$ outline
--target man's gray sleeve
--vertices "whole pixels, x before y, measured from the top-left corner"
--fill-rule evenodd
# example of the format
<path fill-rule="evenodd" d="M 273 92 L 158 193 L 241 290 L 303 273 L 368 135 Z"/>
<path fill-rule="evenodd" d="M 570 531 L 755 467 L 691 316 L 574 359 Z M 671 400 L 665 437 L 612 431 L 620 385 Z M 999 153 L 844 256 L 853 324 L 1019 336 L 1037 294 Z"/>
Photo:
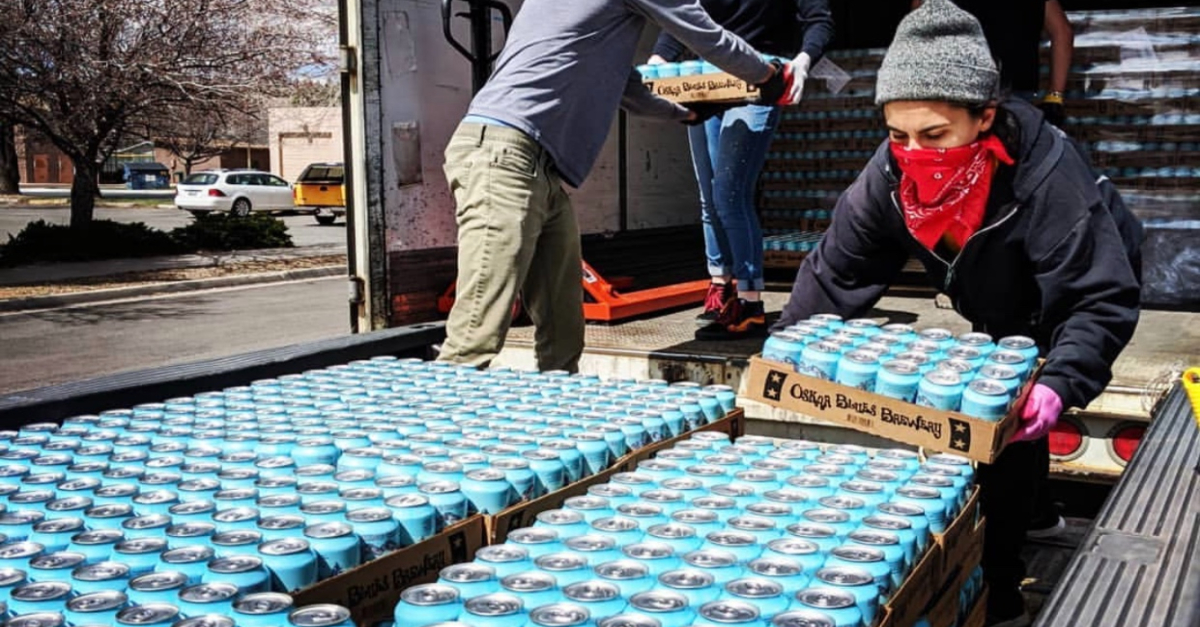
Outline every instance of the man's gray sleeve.
<path fill-rule="evenodd" d="M 701 6 L 698 0 L 626 0 L 626 4 L 655 23 L 702 58 L 731 74 L 752 84 L 761 84 L 771 77 L 772 70 L 760 53 L 742 39 L 718 25 Z"/>
<path fill-rule="evenodd" d="M 687 119 L 689 112 L 686 108 L 657 96 L 650 91 L 643 82 L 640 73 L 635 69 L 631 69 L 622 98 L 621 107 L 632 115 L 680 121 Z"/>

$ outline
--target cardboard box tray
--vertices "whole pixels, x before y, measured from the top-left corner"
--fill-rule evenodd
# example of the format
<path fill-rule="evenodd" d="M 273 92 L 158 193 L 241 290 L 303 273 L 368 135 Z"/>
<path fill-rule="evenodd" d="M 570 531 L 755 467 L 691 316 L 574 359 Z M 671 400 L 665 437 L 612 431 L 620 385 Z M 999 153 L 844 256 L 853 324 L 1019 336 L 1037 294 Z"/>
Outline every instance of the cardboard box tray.
<path fill-rule="evenodd" d="M 648 89 L 657 96 L 678 103 L 713 102 L 749 103 L 759 101 L 759 91 L 757 87 L 726 73 L 712 73 L 696 75 L 649 79 L 644 82 Z"/>
<path fill-rule="evenodd" d="M 402 591 L 411 586 L 435 581 L 441 570 L 450 565 L 473 560 L 476 551 L 485 544 L 485 530 L 483 516 L 476 515 L 446 529 L 442 533 L 416 544 L 393 552 L 292 594 L 297 606 L 322 603 L 331 603 L 348 607 L 357 627 L 371 627 L 381 622 L 391 621 Z"/>
<path fill-rule="evenodd" d="M 990 422 L 956 412 L 933 409 L 799 374 L 790 365 L 771 362 L 755 357 L 751 361 L 748 373 L 745 396 L 755 401 L 928 450 L 955 453 L 983 463 L 992 463 L 1018 428 L 1018 413 L 1030 388 L 1027 384 L 1006 417 L 998 422 Z"/>

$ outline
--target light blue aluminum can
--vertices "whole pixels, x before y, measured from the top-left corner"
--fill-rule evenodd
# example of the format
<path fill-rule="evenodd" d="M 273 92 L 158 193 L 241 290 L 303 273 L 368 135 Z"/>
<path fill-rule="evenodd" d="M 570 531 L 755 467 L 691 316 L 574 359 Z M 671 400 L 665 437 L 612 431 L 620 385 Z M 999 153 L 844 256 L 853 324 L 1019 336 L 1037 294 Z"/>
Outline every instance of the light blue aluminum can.
<path fill-rule="evenodd" d="M 1036 362 L 1039 356 L 1039 351 L 1035 341 L 1031 338 L 1024 336 L 1009 336 L 1000 339 L 997 343 L 997 351 L 1008 351 L 1015 352 L 1023 356 L 1028 368 L 1032 368 Z"/>
<path fill-rule="evenodd" d="M 806 569 L 799 560 L 781 556 L 766 555 L 750 562 L 746 567 L 748 573 L 752 576 L 768 580 L 778 585 L 785 600 L 790 598 L 810 584 L 812 572 L 816 569 Z M 785 602 L 783 608 L 777 609 L 769 615 L 772 616 L 783 611 L 790 604 Z"/>
<path fill-rule="evenodd" d="M 82 594 L 71 599 L 66 602 L 63 614 L 70 625 L 112 625 L 116 623 L 117 615 L 128 606 L 128 598 L 125 593 L 117 590 L 104 590 Z"/>
<path fill-rule="evenodd" d="M 517 573 L 526 571 L 533 568 L 533 561 L 526 547 L 507 544 L 501 544 L 481 548 L 476 553 L 476 562 L 490 567 L 494 569 L 498 578 Z"/>
<path fill-rule="evenodd" d="M 586 560 L 589 566 L 594 568 L 598 564 L 619 559 L 623 556 L 615 541 L 611 537 L 590 533 L 570 537 L 563 541 L 564 548 L 568 551 L 581 556 Z"/>
<path fill-rule="evenodd" d="M 836 367 L 836 382 L 842 385 L 868 391 L 874 391 L 880 366 L 879 356 L 871 352 L 860 350 L 853 350 L 841 356 Z"/>
<path fill-rule="evenodd" d="M 919 486 L 934 489 L 940 493 L 945 506 L 947 521 L 953 520 L 957 515 L 961 504 L 966 501 L 966 495 L 956 487 L 952 479 L 944 476 L 927 474 L 916 474 L 910 480 L 908 485 Z"/>
<path fill-rule="evenodd" d="M 499 580 L 496 575 L 494 568 L 476 562 L 455 564 L 444 568 L 439 574 L 437 584 L 450 586 L 458 590 L 460 598 L 471 598 L 485 594 L 493 593 L 499 589 Z"/>
<path fill-rule="evenodd" d="M 945 500 L 939 490 L 916 485 L 908 485 L 898 489 L 892 501 L 896 503 L 906 503 L 920 507 L 923 511 L 929 523 L 929 528 L 932 533 L 944 533 L 948 523 Z"/>
<path fill-rule="evenodd" d="M 215 553 L 212 547 L 204 545 L 192 545 L 174 549 L 169 549 L 162 553 L 162 562 L 156 569 L 157 572 L 173 572 L 182 574 L 189 585 L 199 583 L 208 569 L 208 564 L 214 559 Z"/>
<path fill-rule="evenodd" d="M 30 582 L 10 590 L 7 602 L 9 612 L 14 616 L 44 612 L 60 613 L 64 609 L 65 603 L 73 594 L 70 584 L 64 581 Z"/>
<path fill-rule="evenodd" d="M 392 514 L 399 527 L 397 531 L 397 541 L 400 546 L 409 546 L 430 537 L 436 533 L 438 512 L 425 495 L 417 494 L 406 494 L 390 498 L 386 502 L 387 508 Z"/>
<path fill-rule="evenodd" d="M 71 572 L 81 565 L 86 558 L 83 554 L 64 551 L 40 554 L 28 561 L 27 568 L 32 581 L 69 581 Z"/>
<path fill-rule="evenodd" d="M 220 532 L 214 535 L 211 540 L 211 544 L 216 553 L 216 557 L 225 557 L 237 555 L 258 555 L 257 546 L 262 543 L 262 533 L 256 530 L 239 530 Z"/>
<path fill-rule="evenodd" d="M 282 514 L 260 517 L 257 530 L 262 533 L 263 541 L 268 541 L 283 538 L 300 536 L 306 524 L 304 517 L 297 514 Z M 368 510 L 356 510 L 360 511 L 370 511 Z"/>
<path fill-rule="evenodd" d="M 435 583 L 414 586 L 403 591 L 395 610 L 394 623 L 395 627 L 420 627 L 456 620 L 463 611 L 463 601 L 459 590 L 453 586 Z"/>
<path fill-rule="evenodd" d="M 300 538 L 284 538 L 263 543 L 258 548 L 259 555 L 270 574 L 271 590 L 278 592 L 292 592 L 303 589 L 318 582 L 318 562 L 316 554 L 307 540 Z"/>
<path fill-rule="evenodd" d="M 271 577 L 262 559 L 256 556 L 236 555 L 228 557 L 215 559 L 208 564 L 208 572 L 200 578 L 202 584 L 224 583 L 236 585 L 239 595 L 260 592 L 271 592 Z"/>
<path fill-rule="evenodd" d="M 954 371 L 942 370 L 934 370 L 927 373 L 920 383 L 916 400 L 916 404 L 944 411 L 956 411 L 960 406 L 963 393 L 966 387 L 960 374 Z"/>
<path fill-rule="evenodd" d="M 916 542 L 917 534 L 911 523 L 906 518 L 884 514 L 873 514 L 864 519 L 862 526 L 855 532 L 868 531 L 882 531 L 895 535 L 903 552 L 904 573 L 909 571 L 916 564 L 918 555 Z M 900 582 L 896 582 L 897 588 Z"/>
<path fill-rule="evenodd" d="M 400 547 L 402 539 L 401 526 L 393 515 L 394 509 L 384 508 L 366 508 L 348 512 L 346 518 L 362 541 L 362 561 L 366 562 L 375 559 Z M 395 497 L 395 500 L 409 497 Z"/>
<path fill-rule="evenodd" d="M 176 604 L 183 615 L 192 617 L 210 615 L 221 615 L 227 617 L 233 613 L 233 601 L 243 593 L 237 585 L 224 581 L 209 583 L 202 583 L 186 587 L 179 591 Z M 229 627 L 233 627 L 233 620 L 228 620 Z"/>
<path fill-rule="evenodd" d="M 495 593 L 469 599 L 464 603 L 459 622 L 477 627 L 525 627 L 528 621 L 528 612 L 522 599 L 514 595 L 505 593 Z"/>
<path fill-rule="evenodd" d="M 920 366 L 915 361 L 891 360 L 884 363 L 878 374 L 875 384 L 875 392 L 881 395 L 911 403 L 915 399 L 921 379 Z"/>
<path fill-rule="evenodd" d="M 839 590 L 854 597 L 856 605 L 861 612 L 865 624 L 872 624 L 884 600 L 874 580 L 869 572 L 863 569 L 850 566 L 832 566 L 818 570 L 814 578 L 814 584 Z"/>
<path fill-rule="evenodd" d="M 833 382 L 836 378 L 838 364 L 841 356 L 842 350 L 837 344 L 826 341 L 822 341 L 805 346 L 800 363 L 795 370 L 803 375 Z"/>
<path fill-rule="evenodd" d="M 769 337 L 764 344 L 761 357 L 766 360 L 789 365 L 794 371 L 802 361 L 802 355 L 807 342 L 805 337 L 797 333 L 786 330 L 774 333 Z"/>
<path fill-rule="evenodd" d="M 127 539 L 114 546 L 114 561 L 125 564 L 129 567 L 129 576 L 135 577 L 152 572 L 161 561 L 163 552 L 167 551 L 167 544 L 165 538 L 144 538 L 140 539 Z"/>
<path fill-rule="evenodd" d="M 874 548 L 882 552 L 885 560 L 891 570 L 891 579 L 886 591 L 898 590 L 908 572 L 905 551 L 899 536 L 892 532 L 874 529 L 858 529 L 848 536 L 846 546 L 858 546 Z"/>
<path fill-rule="evenodd" d="M 877 507 L 878 512 L 884 515 L 900 518 L 909 523 L 915 535 L 916 548 L 914 558 L 914 564 L 921 559 L 930 541 L 930 524 L 923 507 L 912 503 L 887 502 Z"/>
<path fill-rule="evenodd" d="M 274 592 L 248 594 L 238 599 L 233 603 L 233 617 L 239 627 L 279 627 L 287 624 L 288 615 L 294 608 L 294 603 L 290 595 Z"/>
<path fill-rule="evenodd" d="M 187 576 L 181 572 L 173 571 L 159 571 L 135 577 L 130 581 L 127 593 L 132 604 L 144 606 L 155 603 L 177 603 L 178 593 L 189 584 Z"/>
<path fill-rule="evenodd" d="M 47 553 L 53 553 L 66 550 L 72 536 L 85 530 L 85 520 L 75 517 L 65 517 L 41 521 L 34 525 L 28 539 L 32 542 L 42 545 Z"/>
<path fill-rule="evenodd" d="M 362 552 L 361 541 L 348 523 L 338 521 L 318 523 L 305 528 L 304 534 L 317 556 L 319 578 L 324 579 L 358 566 L 362 561 Z"/>
<path fill-rule="evenodd" d="M 657 589 L 636 594 L 630 598 L 629 607 L 630 611 L 648 616 L 656 620 L 664 627 L 686 627 L 693 624 L 697 616 L 697 610 L 691 607 L 686 597 L 678 592 L 667 590 Z"/>
<path fill-rule="evenodd" d="M 970 382 L 963 394 L 961 404 L 961 412 L 967 415 L 991 422 L 999 422 L 1006 416 L 1012 397 L 1004 383 L 989 379 L 978 378 Z"/>
<path fill-rule="evenodd" d="M 571 603 L 583 608 L 595 619 L 601 619 L 618 614 L 626 608 L 627 600 L 621 596 L 619 587 L 609 582 L 593 579 L 563 586 L 562 596 Z"/>
<path fill-rule="evenodd" d="M 131 578 L 131 569 L 128 564 L 114 561 L 110 561 L 76 567 L 71 574 L 71 583 L 75 594 L 87 594 L 115 590 L 125 590 Z"/>

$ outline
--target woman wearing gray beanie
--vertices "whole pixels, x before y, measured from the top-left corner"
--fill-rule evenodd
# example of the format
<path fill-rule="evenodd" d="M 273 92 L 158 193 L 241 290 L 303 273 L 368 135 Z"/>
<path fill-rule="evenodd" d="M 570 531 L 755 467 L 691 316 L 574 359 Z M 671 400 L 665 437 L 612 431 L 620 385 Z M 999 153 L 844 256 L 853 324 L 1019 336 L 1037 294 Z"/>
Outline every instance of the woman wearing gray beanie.
<path fill-rule="evenodd" d="M 777 330 L 821 312 L 859 318 L 871 309 L 912 256 L 922 263 L 933 286 L 952 300 L 956 310 L 978 330 L 995 336 L 1024 335 L 1035 338 L 1046 362 L 1021 414 L 1022 428 L 995 463 L 979 468 L 983 512 L 988 519 L 983 562 L 990 625 L 1017 626 L 1030 622 L 1019 588 L 1025 570 L 1019 555 L 1039 487 L 1048 466 L 1047 436 L 1064 409 L 1085 407 L 1111 380 L 1111 365 L 1131 337 L 1138 321 L 1141 228 L 1108 181 L 1097 177 L 1078 148 L 1044 119 L 1040 111 L 1022 100 L 999 98 L 999 76 L 978 21 L 946 0 L 929 0 L 903 20 L 879 71 L 876 102 L 881 106 L 891 135 L 835 207 L 831 228 L 800 269 Z"/>

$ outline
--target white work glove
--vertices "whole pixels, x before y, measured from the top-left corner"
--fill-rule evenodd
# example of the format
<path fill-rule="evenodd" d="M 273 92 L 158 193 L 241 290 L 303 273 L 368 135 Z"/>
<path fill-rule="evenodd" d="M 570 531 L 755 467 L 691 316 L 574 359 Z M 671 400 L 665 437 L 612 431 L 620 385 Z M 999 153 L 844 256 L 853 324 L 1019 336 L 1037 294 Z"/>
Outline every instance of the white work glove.
<path fill-rule="evenodd" d="M 799 103 L 803 95 L 804 85 L 810 68 L 811 60 L 809 53 L 801 52 L 795 59 L 790 62 L 793 70 L 793 81 L 790 90 L 786 96 L 786 103 L 793 105 Z"/>
<path fill-rule="evenodd" d="M 658 65 L 667 63 L 667 61 L 662 57 L 654 53 L 646 62 L 647 65 Z"/>

